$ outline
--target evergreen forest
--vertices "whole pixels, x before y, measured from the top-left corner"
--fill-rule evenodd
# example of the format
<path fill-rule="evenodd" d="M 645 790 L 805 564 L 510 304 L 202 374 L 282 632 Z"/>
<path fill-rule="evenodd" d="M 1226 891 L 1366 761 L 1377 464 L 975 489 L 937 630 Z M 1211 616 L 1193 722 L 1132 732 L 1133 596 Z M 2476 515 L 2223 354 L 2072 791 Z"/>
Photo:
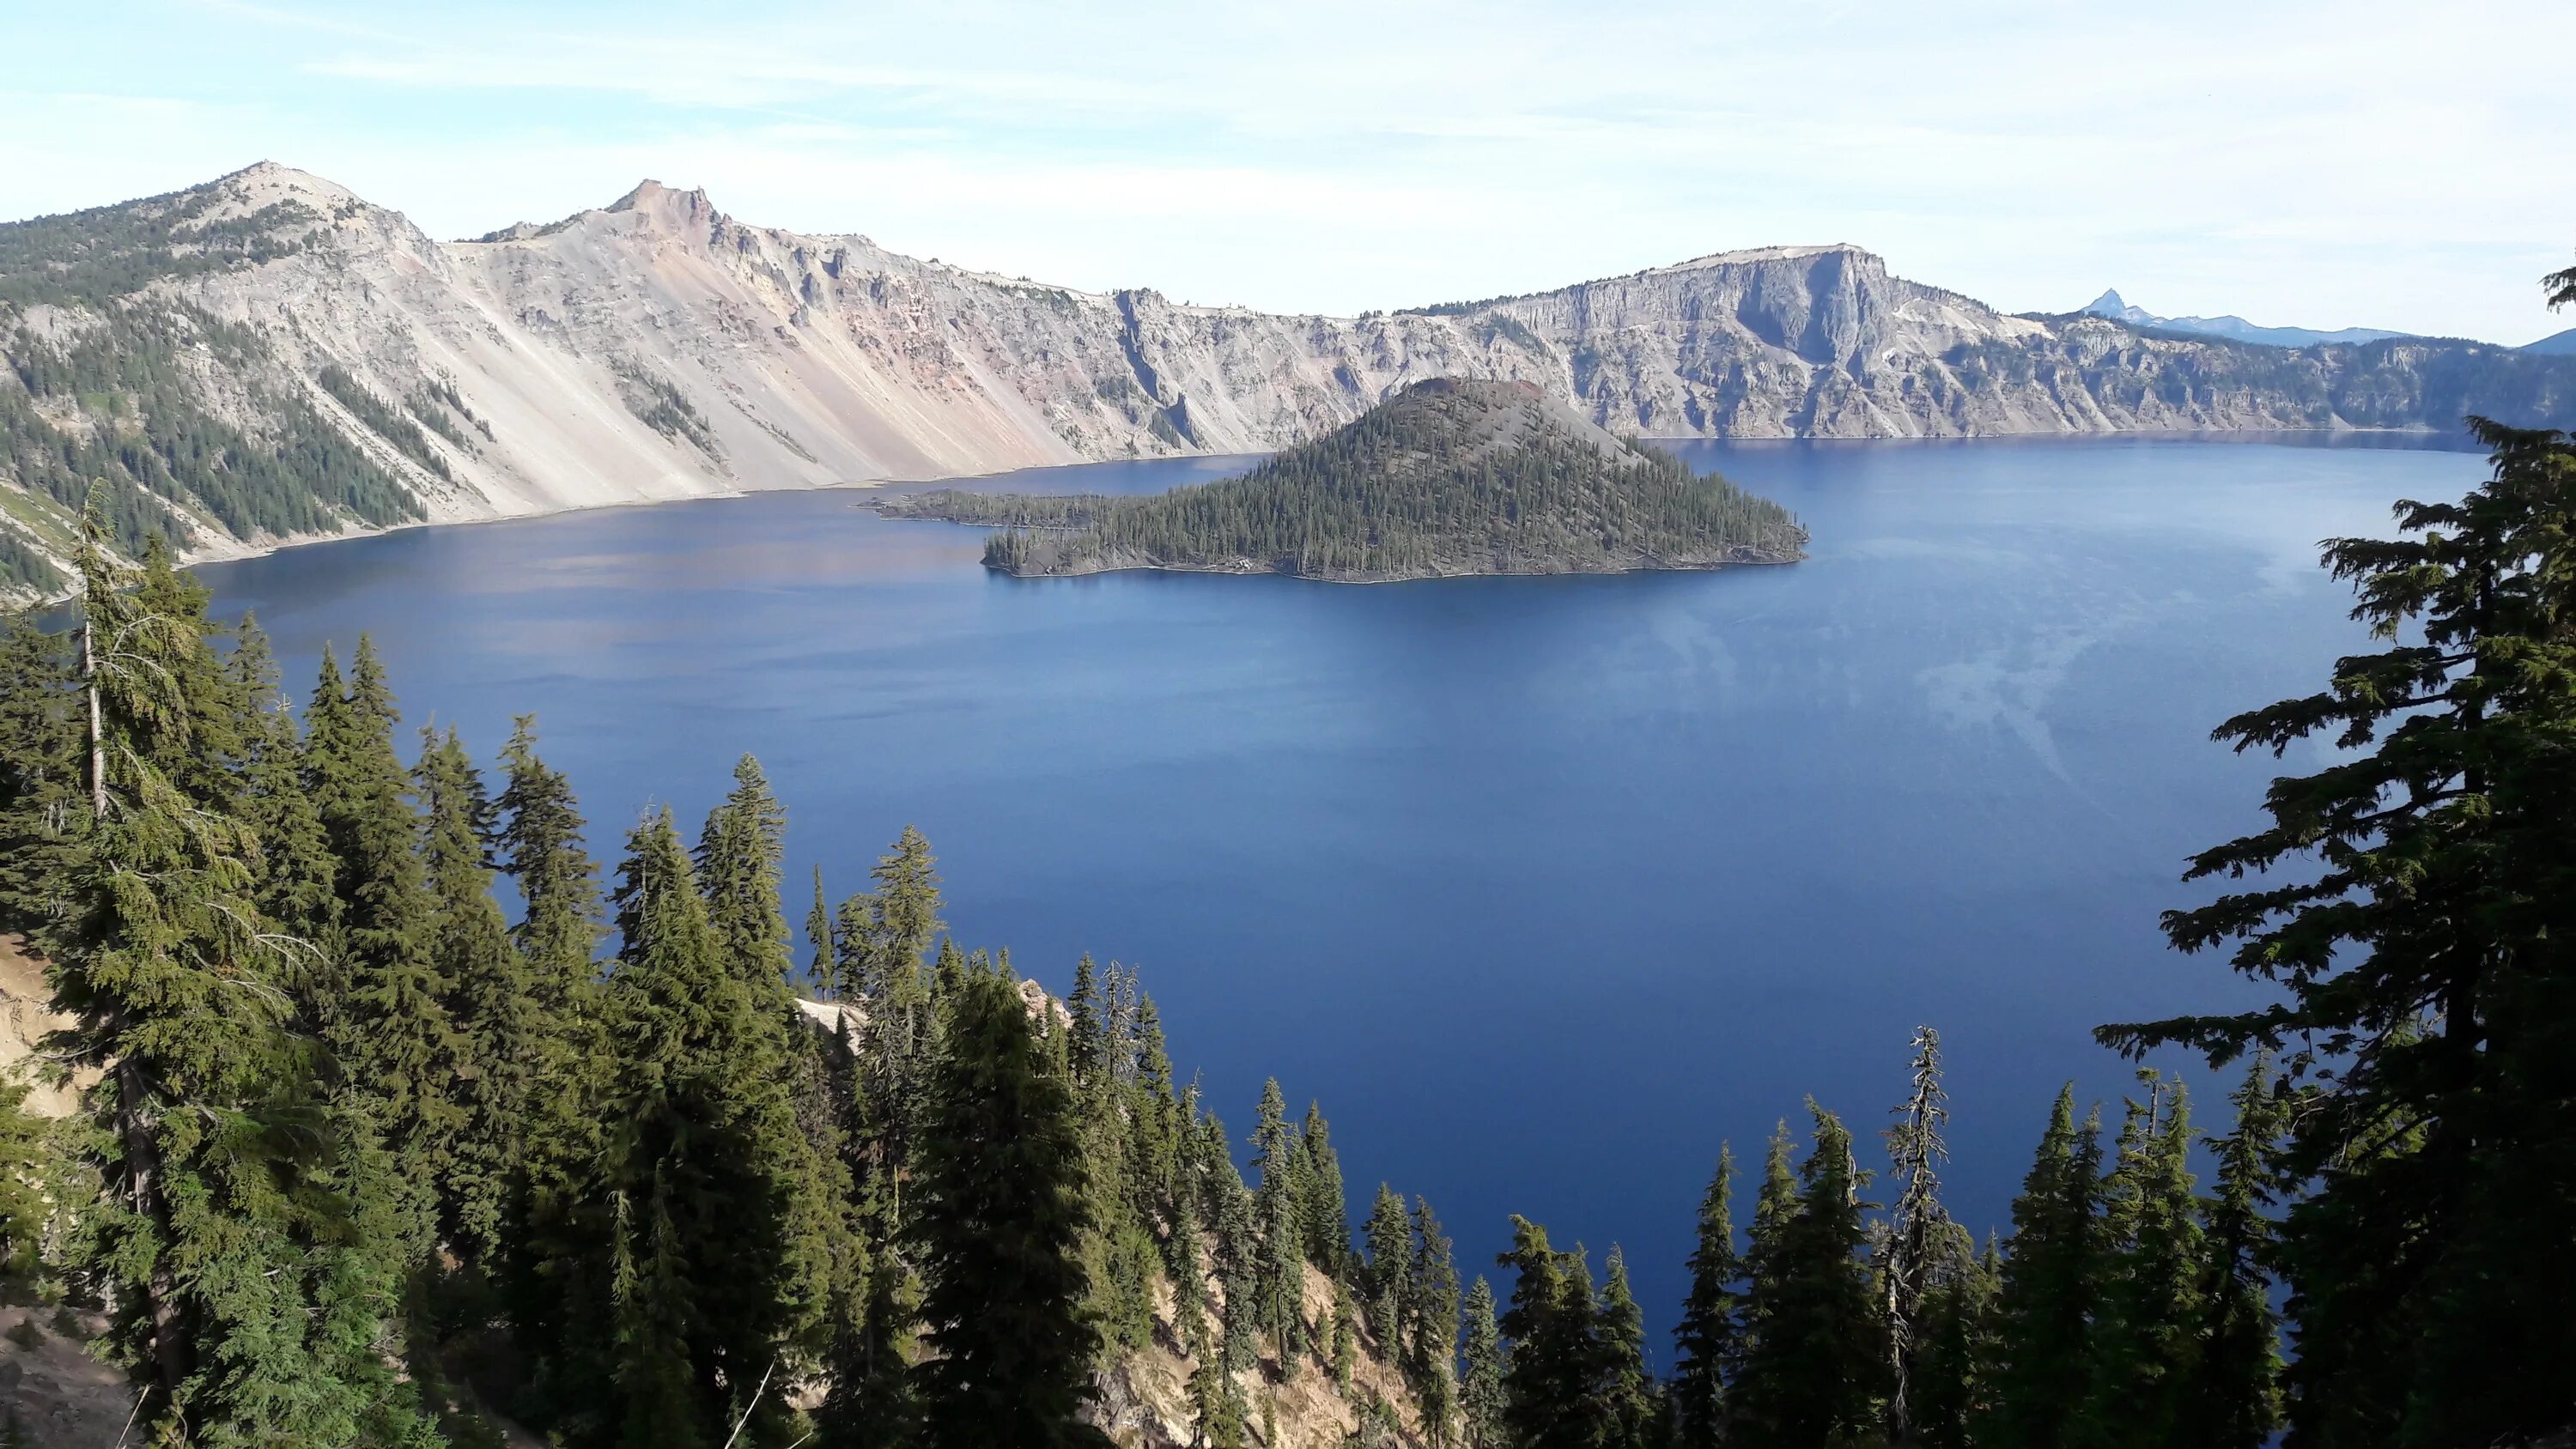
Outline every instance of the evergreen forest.
<path fill-rule="evenodd" d="M 2145 1065 L 2122 1102 L 2032 1102 L 2032 1160 L 2005 1232 L 1978 1241 L 1942 1202 L 1948 1108 L 1938 1032 L 1914 1035 L 1903 1101 L 1853 1117 L 1810 1101 L 1742 1157 L 1717 1143 L 1672 1343 L 1650 1345 L 1626 1260 L 1515 1217 L 1499 1262 L 1461 1264 L 1432 1204 L 1376 1184 L 1358 1221 L 1324 1113 L 1268 1084 L 1242 1132 L 1178 1072 L 1155 1001 L 1126 967 L 1076 961 L 1060 997 L 947 932 L 936 856 L 911 827 L 791 925 L 782 804 L 750 757 L 703 823 L 647 809 L 595 860 L 584 811 L 527 719 L 487 762 L 451 729 L 405 733 L 391 678 L 364 637 L 290 700 L 254 619 L 224 622 L 158 538 L 120 564 L 113 488 L 91 490 L 70 627 L 16 619 L 0 643 L 0 925 L 42 961 L 62 1022 L 36 1066 L 83 1105 L 55 1121 L 0 1093 L 0 1274 L 15 1301 L 52 1306 L 129 1379 L 133 1442 L 160 1445 L 500 1445 L 515 1430 L 573 1449 L 940 1449 L 1138 1443 L 1133 1362 L 1157 1353 L 1181 1368 L 1185 1444 L 1310 1443 L 1320 1394 L 1346 1443 L 1465 1449 L 1813 1449 L 1817 1446 L 2439 1446 L 2544 1443 L 2576 1421 L 2576 918 L 2576 443 L 2482 422 L 2493 477 L 2458 502 L 2401 505 L 2392 536 L 2326 543 L 2374 644 L 2333 664 L 2320 689 L 2224 721 L 2220 741 L 2320 764 L 2271 785 L 2259 827 L 2190 863 L 2217 893 L 2164 919 L 2182 971 L 2212 952 L 2264 988 L 2254 1008 L 2101 1027 L 2113 1050 L 2189 1054 L 2224 1072 L 2220 1110 Z"/>

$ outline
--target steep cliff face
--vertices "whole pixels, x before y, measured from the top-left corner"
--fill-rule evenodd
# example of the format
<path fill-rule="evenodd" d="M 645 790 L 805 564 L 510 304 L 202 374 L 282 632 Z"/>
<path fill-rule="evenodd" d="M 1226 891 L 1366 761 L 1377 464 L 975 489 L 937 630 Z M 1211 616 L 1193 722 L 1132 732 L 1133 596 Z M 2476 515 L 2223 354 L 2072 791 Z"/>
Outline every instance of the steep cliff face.
<path fill-rule="evenodd" d="M 2106 317 L 2009 317 L 1968 298 L 1891 276 L 1879 258 L 1850 246 L 1748 250 L 1522 297 L 1341 319 L 1178 305 L 1147 289 L 1096 294 L 907 258 L 858 237 L 814 237 L 737 222 L 701 194 L 645 183 L 609 207 L 448 243 L 318 177 L 265 163 L 188 192 L 0 229 L 0 559 L 0 592 L 51 587 L 90 476 L 110 478 L 118 536 L 130 547 L 157 533 L 199 557 L 407 521 L 490 517 L 757 488 L 936 477 L 1114 457 L 1278 449 L 1347 422 L 1409 383 L 1436 375 L 1528 380 L 1613 430 L 1654 436 L 1883 437 L 2164 429 L 2446 427 L 2473 409 L 2536 424 L 2576 423 L 2576 360 L 2424 338 L 2291 350 L 2145 333 Z"/>

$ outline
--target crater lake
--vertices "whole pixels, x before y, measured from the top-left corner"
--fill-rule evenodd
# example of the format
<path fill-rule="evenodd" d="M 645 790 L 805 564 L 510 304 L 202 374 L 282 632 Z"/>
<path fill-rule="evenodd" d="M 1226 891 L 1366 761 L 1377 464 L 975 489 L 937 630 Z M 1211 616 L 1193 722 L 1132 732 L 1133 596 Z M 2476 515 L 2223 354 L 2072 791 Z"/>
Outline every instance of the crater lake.
<path fill-rule="evenodd" d="M 2456 496 L 2484 474 L 2484 458 L 2406 438 L 1954 442 L 1667 444 L 1793 509 L 1814 535 L 1804 563 L 1703 573 L 1455 580 L 1360 588 L 1277 578 L 1142 573 L 1015 581 L 979 567 L 979 530 L 875 518 L 856 491 L 784 492 L 395 533 L 200 568 L 226 614 L 255 608 L 302 699 L 322 646 L 373 634 L 411 726 L 454 723 L 488 763 L 520 711 L 538 715 L 542 752 L 576 784 L 604 867 L 642 809 L 668 802 L 691 834 L 744 751 L 758 755 L 789 808 L 788 916 L 802 921 L 817 861 L 837 901 L 908 822 L 933 842 L 960 944 L 1010 948 L 1016 968 L 1062 992 L 1081 951 L 1135 965 L 1160 1005 L 1176 1059 L 1241 1142 L 1265 1076 L 1279 1077 L 1294 1112 L 1320 1097 L 1359 1209 L 1399 1162 L 1458 1239 L 1463 1273 L 1488 1273 L 1515 1211 L 1600 1254 L 1623 1243 L 1665 1367 L 1696 1204 L 1722 1141 L 1757 1178 L 1763 1139 L 1811 1095 L 1854 1127 L 1867 1167 L 1904 1082 L 1910 1029 L 1942 1030 L 1953 1098 L 1946 1196 L 1973 1231 L 2000 1227 L 2061 1081 L 2115 1106 L 2131 1068 L 2089 1041 L 2094 1024 L 2251 1000 L 2220 959 L 2167 950 L 2157 913 L 2203 897 L 2177 882 L 2186 855 L 2252 826 L 2273 760 L 2232 757 L 2208 732 L 2231 713 L 2314 687 L 2362 635 L 2315 559 L 2320 538 L 2387 531 L 2392 500 Z M 1193 459 L 1044 470 L 975 486 L 1142 492 L 1223 475 L 1244 460 Z"/>

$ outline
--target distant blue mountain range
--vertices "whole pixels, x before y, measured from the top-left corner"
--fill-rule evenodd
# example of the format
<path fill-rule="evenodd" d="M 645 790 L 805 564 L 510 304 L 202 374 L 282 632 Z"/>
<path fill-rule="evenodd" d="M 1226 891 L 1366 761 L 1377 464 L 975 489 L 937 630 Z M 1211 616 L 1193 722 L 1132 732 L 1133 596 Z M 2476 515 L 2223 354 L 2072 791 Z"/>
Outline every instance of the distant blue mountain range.
<path fill-rule="evenodd" d="M 2361 343 L 2416 334 L 2357 327 L 2328 331 L 2304 328 L 2259 326 L 2235 315 L 2215 317 L 2165 317 L 2130 304 L 2113 288 L 2082 309 L 2081 313 L 2102 316 L 2137 326 L 2258 344 L 2295 348 L 2324 343 Z M 2524 352 L 2547 355 L 2576 355 L 2576 328 L 2571 328 L 2515 349 Z"/>
<path fill-rule="evenodd" d="M 2410 335 L 2386 330 L 2354 327 L 2330 331 L 2293 327 L 2264 327 L 2233 315 L 2214 317 L 2164 317 L 2127 303 L 2116 290 L 2108 290 L 2081 311 L 2141 326 L 2183 333 L 2218 337 L 2242 342 L 2295 348 L 2324 343 L 2359 343 Z M 2569 350 L 2576 350 L 2576 342 L 2571 342 Z"/>

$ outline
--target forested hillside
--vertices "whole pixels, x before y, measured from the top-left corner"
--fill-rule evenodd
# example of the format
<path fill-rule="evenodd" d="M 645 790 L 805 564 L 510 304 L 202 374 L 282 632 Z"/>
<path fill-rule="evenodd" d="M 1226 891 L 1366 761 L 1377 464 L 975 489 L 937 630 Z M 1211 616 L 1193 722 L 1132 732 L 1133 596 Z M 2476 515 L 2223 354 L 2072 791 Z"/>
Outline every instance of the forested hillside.
<path fill-rule="evenodd" d="M 72 546 L 71 526 L 96 478 L 107 480 L 104 507 L 119 549 L 136 557 L 149 539 L 184 547 L 208 531 L 241 543 L 421 518 L 418 499 L 294 389 L 274 385 L 277 360 L 259 333 L 167 295 L 143 296 L 155 284 L 255 266 L 305 250 L 327 218 L 291 201 L 245 211 L 212 188 L 0 227 L 0 352 L 15 380 L 0 379 L 0 474 L 19 491 L 0 490 L 12 526 L 0 526 L 0 591 L 55 588 L 63 577 L 47 556 L 65 557 Z M 343 374 L 333 392 L 383 439 L 443 475 L 443 463 L 422 444 L 416 417 L 454 435 L 453 402 L 425 393 L 400 406 L 376 398 Z"/>
<path fill-rule="evenodd" d="M 1240 477 L 1148 497 L 993 495 L 946 490 L 874 499 L 880 514 L 1004 527 L 985 548 L 986 566 L 1018 575 L 1069 575 L 1132 568 L 1281 573 L 1354 582 L 1482 574 L 1606 572 L 1789 561 L 1801 556 L 1806 535 L 1786 511 L 1713 475 L 1697 475 L 1668 454 L 1617 440 L 1525 384 L 1438 379 L 1414 385 L 1350 424 L 1264 461 Z"/>
<path fill-rule="evenodd" d="M 40 1066 L 81 1093 L 83 1113 L 49 1127 L 0 1094 L 0 1278 L 53 1315 L 14 1318 L 15 1353 L 78 1336 L 130 1375 L 132 1424 L 150 1444 L 489 1445 L 524 1429 L 568 1446 L 1413 1445 L 1508 1449 L 2173 1446 L 2534 1444 L 2574 1422 L 2576 971 L 2563 949 L 2576 907 L 2576 446 L 2490 425 L 2496 477 L 2458 504 L 2405 505 L 2398 538 L 2328 544 L 2382 645 L 2337 663 L 2325 690 L 2229 720 L 2219 737 L 2276 753 L 2325 732 L 2347 748 L 2269 792 L 2265 827 L 2199 857 L 2195 876 L 2258 880 L 2165 921 L 2179 949 L 2223 948 L 2268 991 L 2247 1011 L 2103 1028 L 2118 1049 L 2188 1048 L 2236 1078 L 2227 1121 L 2205 1134 L 2178 1079 L 2150 1069 L 2111 1115 L 2065 1091 L 2047 1111 L 2008 1235 L 1974 1243 L 1939 1193 L 1948 1107 L 1936 1034 L 1912 1042 L 1912 1089 L 1879 1133 L 1812 1102 L 1772 1138 L 1749 1182 L 1719 1143 L 1668 1377 L 1658 1377 L 1619 1249 L 1597 1260 L 1518 1217 L 1494 1278 L 1461 1269 L 1432 1206 L 1378 1186 L 1357 1233 L 1328 1125 L 1271 1083 L 1239 1135 L 1178 1075 L 1158 1011 L 1131 971 L 1075 962 L 1061 1003 L 948 934 L 930 845 L 910 828 L 838 904 L 818 880 L 799 951 L 783 893 L 785 810 L 748 757 L 691 845 L 666 808 L 626 829 L 603 891 L 579 807 L 523 719 L 492 781 L 454 731 L 423 730 L 406 758 L 391 682 L 365 639 L 291 712 L 254 622 L 225 626 L 158 545 L 136 570 L 112 562 L 105 490 L 81 548 L 77 629 L 50 634 L 21 619 L 0 642 L 0 920 L 45 959 L 61 1029 Z M 15 1434 L 50 1441 L 22 1372 Z"/>

